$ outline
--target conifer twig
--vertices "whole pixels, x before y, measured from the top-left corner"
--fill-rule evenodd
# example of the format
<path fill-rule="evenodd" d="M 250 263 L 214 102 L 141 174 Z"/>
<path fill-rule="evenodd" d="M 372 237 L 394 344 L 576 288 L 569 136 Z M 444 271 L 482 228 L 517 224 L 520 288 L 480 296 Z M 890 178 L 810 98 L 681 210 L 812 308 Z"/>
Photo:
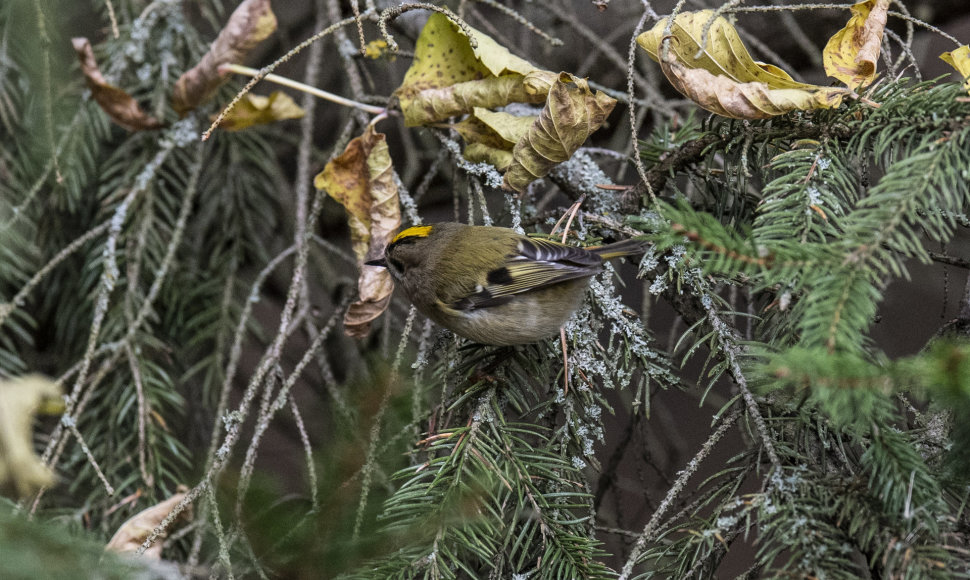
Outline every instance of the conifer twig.
<path fill-rule="evenodd" d="M 640 534 L 617 580 L 627 580 L 630 576 L 637 561 L 649 542 L 653 540 L 656 535 L 663 517 L 683 490 L 691 476 L 695 473 L 717 443 L 723 436 L 737 421 L 741 415 L 741 409 L 735 409 L 731 414 L 724 418 L 715 430 L 704 443 L 698 452 L 686 465 L 661 502 Z"/>

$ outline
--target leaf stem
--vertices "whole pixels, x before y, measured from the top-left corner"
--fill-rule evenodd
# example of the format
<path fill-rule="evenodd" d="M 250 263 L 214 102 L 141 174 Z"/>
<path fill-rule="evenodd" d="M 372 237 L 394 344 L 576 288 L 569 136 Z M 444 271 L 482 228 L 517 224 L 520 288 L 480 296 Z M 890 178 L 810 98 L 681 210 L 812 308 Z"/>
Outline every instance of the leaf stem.
<path fill-rule="evenodd" d="M 263 79 L 310 94 L 322 99 L 338 104 L 359 109 L 372 114 L 381 114 L 386 112 L 386 108 L 361 103 L 288 78 L 268 73 Z M 236 64 L 224 64 L 219 67 L 219 72 L 230 72 L 255 77 L 260 74 L 257 69 Z"/>

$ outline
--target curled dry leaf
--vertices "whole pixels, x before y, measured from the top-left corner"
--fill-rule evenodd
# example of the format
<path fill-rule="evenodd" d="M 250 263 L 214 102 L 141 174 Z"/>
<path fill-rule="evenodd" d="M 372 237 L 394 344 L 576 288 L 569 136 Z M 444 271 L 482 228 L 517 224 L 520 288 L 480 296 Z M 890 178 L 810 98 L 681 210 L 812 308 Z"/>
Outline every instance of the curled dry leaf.
<path fill-rule="evenodd" d="M 766 83 L 758 82 L 738 83 L 722 75 L 714 75 L 701 68 L 688 68 L 670 57 L 661 65 L 666 77 L 677 90 L 707 110 L 726 117 L 742 119 L 763 119 L 793 111 L 837 107 L 845 94 L 845 89 L 821 87 L 813 89 L 770 89 Z"/>
<path fill-rule="evenodd" d="M 431 88 L 424 90 L 415 98 L 409 101 L 406 108 L 402 99 L 406 125 L 410 126 L 425 125 L 441 121 L 448 118 L 472 112 L 476 107 L 489 109 L 502 107 L 511 103 L 539 103 L 545 100 L 545 94 L 534 94 L 529 92 L 522 76 L 510 75 L 465 82 L 442 88 Z"/>
<path fill-rule="evenodd" d="M 679 62 L 690 68 L 701 68 L 715 75 L 721 75 L 740 83 L 763 82 L 773 89 L 784 88 L 807 88 L 813 86 L 796 81 L 783 70 L 773 65 L 754 60 L 744 45 L 735 27 L 725 18 L 720 16 L 711 21 L 714 10 L 703 10 L 694 12 L 683 12 L 678 14 L 671 29 L 671 40 L 669 50 Z M 653 28 L 638 36 L 637 42 L 655 62 L 660 62 L 661 43 L 668 19 L 662 19 Z M 708 41 L 702 51 L 701 44 L 705 28 L 709 22 Z"/>
<path fill-rule="evenodd" d="M 560 73 L 559 77 L 553 84 L 548 94 L 546 104 L 525 135 L 519 139 L 513 150 L 513 160 L 504 177 L 503 188 L 521 193 L 529 183 L 548 174 L 556 164 L 568 160 L 590 135 L 600 127 L 615 105 L 617 101 L 601 91 L 593 93 L 585 80 L 566 73 Z"/>
<path fill-rule="evenodd" d="M 955 50 L 941 54 L 940 58 L 955 69 L 965 80 L 964 87 L 970 93 L 970 45 L 964 45 Z"/>
<path fill-rule="evenodd" d="M 132 96 L 122 89 L 108 83 L 99 69 L 90 43 L 87 38 L 79 37 L 72 39 L 73 47 L 77 54 L 80 62 L 81 70 L 94 99 L 113 122 L 130 131 L 136 131 L 162 128 L 162 123 L 154 117 L 144 112 Z"/>
<path fill-rule="evenodd" d="M 880 53 L 890 0 L 866 0 L 851 7 L 852 16 L 845 27 L 830 38 L 823 51 L 823 63 L 827 74 L 841 81 L 853 89 L 867 86 L 873 82 L 876 77 L 876 63 Z"/>
<path fill-rule="evenodd" d="M 796 110 L 837 107 L 849 90 L 840 88 L 824 87 L 798 82 L 779 67 L 754 60 L 744 45 L 736 29 L 726 18 L 720 16 L 713 18 L 714 10 L 678 13 L 671 27 L 666 56 L 663 49 L 664 33 L 669 19 L 662 19 L 650 30 L 638 35 L 637 42 L 653 60 L 660 62 L 664 74 L 677 90 L 707 110 L 728 117 L 744 119 L 756 119 L 765 118 Z M 705 28 L 709 26 L 706 45 L 701 46 Z"/>
<path fill-rule="evenodd" d="M 287 119 L 294 119 L 303 117 L 305 112 L 289 95 L 281 91 L 274 91 L 268 96 L 255 95 L 251 93 L 244 95 L 231 111 L 226 115 L 221 125 L 224 130 L 237 131 L 256 125 L 267 124 Z"/>
<path fill-rule="evenodd" d="M 153 531 L 185 497 L 187 489 L 183 486 L 179 486 L 179 493 L 163 501 L 140 512 L 123 523 L 107 544 L 104 549 L 120 553 L 135 553 Z M 157 541 L 143 553 L 147 557 L 157 560 L 161 558 L 162 542 Z M 191 504 L 181 512 L 175 522 L 176 524 L 191 521 L 192 517 Z"/>
<path fill-rule="evenodd" d="M 470 113 L 474 107 L 494 108 L 514 102 L 538 103 L 544 101 L 544 93 L 535 93 L 535 82 L 529 89 L 524 86 L 524 76 L 534 73 L 554 74 L 538 69 L 530 63 L 514 55 L 485 34 L 468 27 L 475 41 L 474 47 L 464 31 L 443 14 L 436 12 L 431 15 L 416 42 L 414 59 L 401 85 L 395 92 L 399 99 L 407 126 L 417 126 L 440 121 L 459 114 Z"/>
<path fill-rule="evenodd" d="M 270 0 L 244 0 L 232 14 L 225 26 L 197 65 L 182 75 L 176 83 L 173 93 L 173 108 L 181 115 L 193 110 L 214 94 L 225 79 L 218 69 L 223 64 L 237 63 L 243 60 L 247 53 L 276 30 L 277 22 L 270 5 Z"/>
<path fill-rule="evenodd" d="M 345 333 L 356 338 L 364 338 L 369 331 L 370 322 L 379 316 L 388 306 L 393 288 L 393 283 L 386 268 L 364 265 L 365 260 L 379 258 L 401 223 L 399 198 L 385 136 L 369 125 L 364 134 L 352 140 L 341 155 L 331 160 L 314 180 L 315 187 L 324 190 L 347 209 L 352 244 L 361 272 L 358 282 L 359 297 L 349 308 L 344 321 Z"/>
<path fill-rule="evenodd" d="M 513 160 L 512 152 L 516 143 L 526 135 L 537 117 L 533 116 L 517 116 L 504 112 L 494 112 L 487 109 L 475 107 L 471 115 L 453 127 L 467 144 L 463 154 L 466 159 L 473 162 L 488 162 L 501 171 L 507 170 Z"/>
<path fill-rule="evenodd" d="M 60 388 L 56 383 L 38 375 L 29 375 L 20 378 L 0 380 L 0 493 L 22 498 L 32 495 L 42 488 L 53 484 L 53 474 L 33 451 L 32 424 L 35 414 L 61 414 L 64 409 Z"/>

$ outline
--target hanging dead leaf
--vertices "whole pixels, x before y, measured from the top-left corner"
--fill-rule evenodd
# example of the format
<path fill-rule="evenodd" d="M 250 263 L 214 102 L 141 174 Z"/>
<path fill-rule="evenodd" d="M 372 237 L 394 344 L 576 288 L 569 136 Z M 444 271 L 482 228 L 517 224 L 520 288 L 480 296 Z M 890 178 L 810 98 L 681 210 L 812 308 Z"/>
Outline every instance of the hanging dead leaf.
<path fill-rule="evenodd" d="M 133 553 L 137 551 L 152 532 L 186 496 L 187 488 L 180 485 L 176 494 L 165 500 L 140 512 L 122 524 L 105 547 L 106 550 L 122 553 Z M 145 556 L 157 560 L 161 558 L 163 542 L 157 541 L 144 552 Z M 191 521 L 193 516 L 191 504 L 181 512 L 175 522 L 176 524 Z M 174 528 L 170 526 L 168 532 Z M 158 539 L 164 539 L 164 535 Z"/>
<path fill-rule="evenodd" d="M 387 269 L 364 265 L 365 260 L 379 258 L 401 223 L 399 198 L 385 136 L 368 126 L 364 134 L 352 140 L 341 155 L 329 162 L 313 182 L 316 188 L 324 190 L 347 209 L 352 244 L 361 272 L 358 282 L 359 297 L 350 307 L 344 321 L 345 332 L 356 339 L 368 335 L 370 323 L 387 308 L 394 287 Z"/>
<path fill-rule="evenodd" d="M 590 135 L 600 127 L 616 104 L 616 100 L 601 91 L 593 93 L 585 80 L 566 73 L 561 73 L 548 94 L 546 104 L 525 135 L 518 140 L 513 150 L 513 160 L 504 177 L 503 184 L 504 189 L 522 192 L 529 183 L 548 174 L 556 164 L 568 160 Z"/>
<path fill-rule="evenodd" d="M 176 83 L 173 93 L 173 108 L 183 116 L 210 98 L 226 79 L 218 70 L 221 65 L 241 62 L 252 49 L 276 30 L 277 22 L 269 0 L 244 0 L 232 14 L 225 26 L 197 65 L 182 75 Z"/>
<path fill-rule="evenodd" d="M 344 330 L 347 335 L 359 339 L 365 338 L 370 332 L 370 323 L 378 317 L 387 309 L 393 293 L 394 285 L 390 275 L 386 268 L 377 266 L 362 265 L 360 275 L 358 279 L 358 299 L 351 303 L 344 318 Z"/>
<path fill-rule="evenodd" d="M 941 54 L 940 58 L 955 69 L 965 80 L 964 87 L 970 93 L 970 45 L 963 45 L 957 49 Z"/>
<path fill-rule="evenodd" d="M 301 118 L 306 112 L 287 94 L 281 91 L 274 91 L 268 97 L 247 93 L 224 118 L 221 125 L 223 129 L 231 131 L 239 131 L 255 125 L 270 124 L 281 120 Z"/>
<path fill-rule="evenodd" d="M 65 411 L 60 389 L 56 383 L 38 375 L 30 375 L 14 379 L 0 380 L 0 493 L 22 498 L 32 495 L 42 488 L 53 484 L 53 474 L 33 451 L 32 424 L 35 414 L 59 414 Z"/>
<path fill-rule="evenodd" d="M 852 16 L 845 27 L 830 38 L 823 51 L 823 63 L 827 74 L 845 83 L 849 88 L 856 89 L 867 86 L 876 79 L 876 63 L 880 53 L 884 29 L 886 24 L 890 0 L 866 0 L 851 7 Z"/>
<path fill-rule="evenodd" d="M 669 19 L 663 19 L 651 29 L 638 36 L 637 41 L 653 60 L 660 62 L 664 74 L 677 90 L 707 110 L 725 116 L 744 119 L 756 119 L 765 118 L 796 110 L 837 107 L 845 95 L 849 93 L 848 89 L 825 87 L 798 82 L 777 66 L 756 61 L 751 56 L 733 25 L 726 18 L 719 16 L 712 19 L 715 13 L 711 10 L 678 13 L 671 27 L 666 56 L 662 59 L 664 34 Z M 701 41 L 708 26 L 707 42 L 702 48 Z"/>
<path fill-rule="evenodd" d="M 474 47 L 465 31 L 443 14 L 436 12 L 430 16 L 416 42 L 414 59 L 401 85 L 395 92 L 399 98 L 406 126 L 417 126 L 440 121 L 459 114 L 470 113 L 474 107 L 495 108 L 514 102 L 540 103 L 544 100 L 544 93 L 537 93 L 535 88 L 543 86 L 541 82 L 534 81 L 526 88 L 524 79 L 528 74 L 555 76 L 512 54 L 488 36 L 470 27 L 467 28 L 474 38 Z"/>
<path fill-rule="evenodd" d="M 130 131 L 157 129 L 163 126 L 159 120 L 144 112 L 132 96 L 122 89 L 108 83 L 101 72 L 96 62 L 92 48 L 88 39 L 82 37 L 72 38 L 72 43 L 80 61 L 81 70 L 94 99 L 113 122 Z"/>

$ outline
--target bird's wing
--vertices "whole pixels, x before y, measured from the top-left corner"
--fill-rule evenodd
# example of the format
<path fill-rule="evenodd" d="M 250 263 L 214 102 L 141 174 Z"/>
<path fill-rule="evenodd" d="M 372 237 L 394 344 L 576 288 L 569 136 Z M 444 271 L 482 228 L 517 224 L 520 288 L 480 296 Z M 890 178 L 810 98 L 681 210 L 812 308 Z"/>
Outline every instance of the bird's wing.
<path fill-rule="evenodd" d="M 490 271 L 487 275 L 486 285 L 477 287 L 473 292 L 452 303 L 450 307 L 457 310 L 470 310 L 495 306 L 507 303 L 512 300 L 514 295 L 543 288 L 573 279 L 587 277 L 598 273 L 602 268 L 602 259 L 586 250 L 542 239 L 532 238 L 524 238 L 518 245 L 517 252 L 509 256 L 503 265 Z"/>

